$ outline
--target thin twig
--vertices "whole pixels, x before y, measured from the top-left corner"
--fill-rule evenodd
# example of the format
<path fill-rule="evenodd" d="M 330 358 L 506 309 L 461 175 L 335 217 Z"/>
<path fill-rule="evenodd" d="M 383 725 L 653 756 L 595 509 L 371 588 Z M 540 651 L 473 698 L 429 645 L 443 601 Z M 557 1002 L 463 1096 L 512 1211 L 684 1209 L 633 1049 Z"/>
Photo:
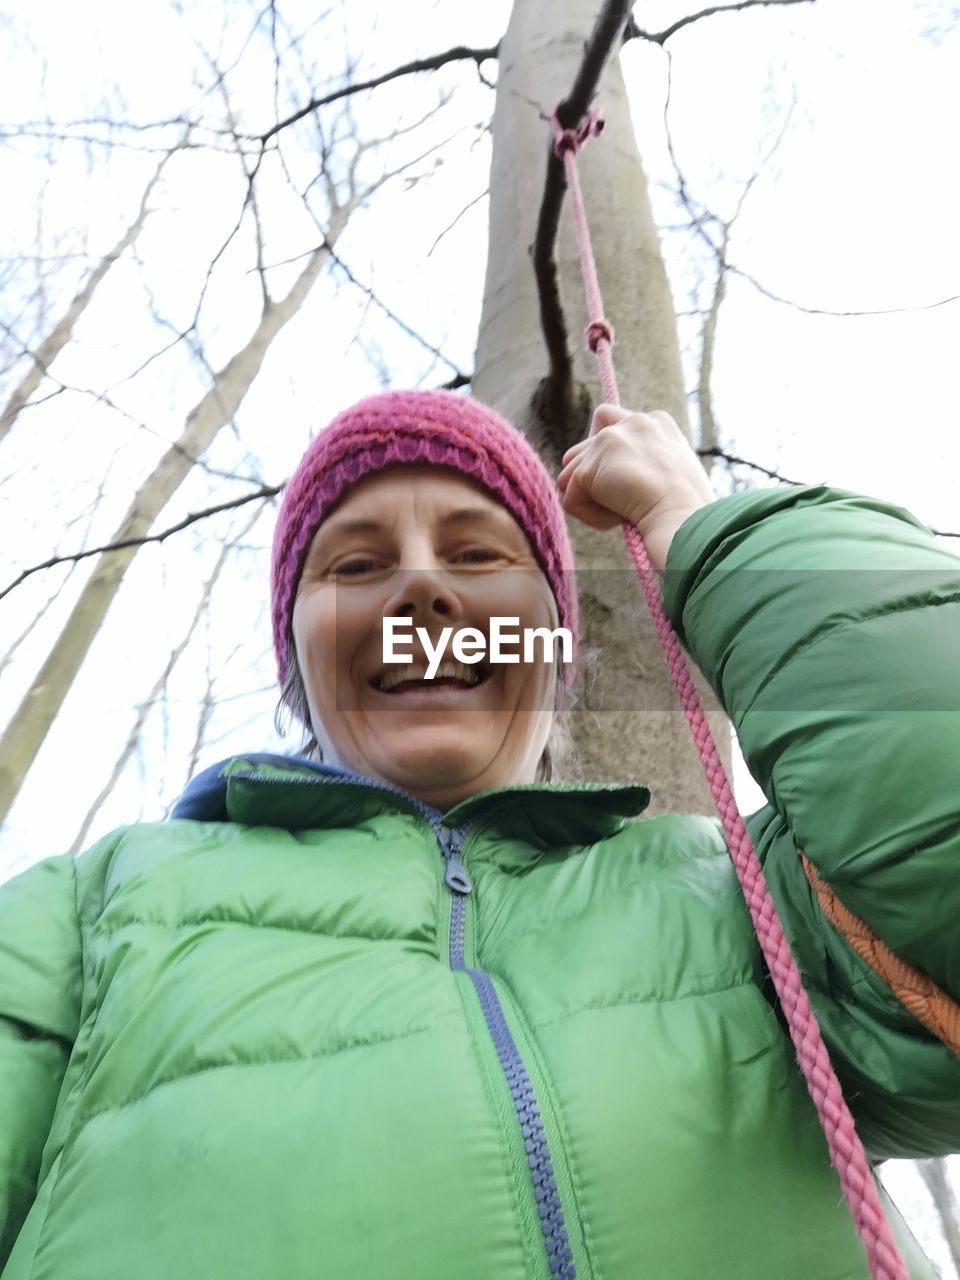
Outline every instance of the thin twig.
<path fill-rule="evenodd" d="M 85 816 L 69 852 L 76 853 L 82 849 L 95 818 L 113 791 L 127 764 L 139 745 L 142 731 L 152 709 L 164 692 L 170 677 L 189 645 L 196 630 L 208 610 L 212 593 L 230 554 L 256 522 L 260 513 L 256 512 L 247 519 L 238 534 L 223 544 L 212 572 L 204 584 L 192 619 L 183 637 L 170 653 L 164 668 L 147 697 L 139 706 L 125 745 L 115 761 L 109 777 Z"/>
<path fill-rule="evenodd" d="M 740 465 L 748 467 L 768 477 L 788 486 L 800 486 L 807 483 L 790 479 L 775 471 L 753 462 L 730 453 L 716 446 L 696 448 L 697 455 L 702 458 L 723 460 L 730 465 Z"/>
<path fill-rule="evenodd" d="M 358 289 L 395 324 L 404 332 L 446 365 L 453 371 L 454 380 L 461 379 L 456 385 L 463 385 L 470 380 L 457 365 L 392 311 L 386 304 L 382 302 L 370 287 L 362 283 L 352 272 L 342 258 L 328 245 L 327 247 L 329 255 L 334 264 L 342 270 L 351 284 Z"/>
<path fill-rule="evenodd" d="M 768 477 L 789 486 L 801 486 L 809 482 L 798 481 L 787 478 L 775 471 L 756 463 L 727 452 L 717 447 L 696 449 L 696 453 L 701 457 L 716 458 L 720 459 L 731 465 L 738 465 L 745 466 L 759 472 Z M 932 534 L 939 537 L 960 539 L 960 532 L 948 531 L 928 526 Z"/>
<path fill-rule="evenodd" d="M 457 46 L 442 53 L 414 60 L 366 81 L 351 83 L 320 97 L 313 98 L 302 108 L 274 125 L 257 139 L 263 147 L 278 133 L 324 106 L 356 93 L 371 89 L 403 76 L 440 68 L 448 63 L 459 60 L 472 60 L 479 66 L 482 62 L 498 57 L 499 44 L 482 49 Z"/>
<path fill-rule="evenodd" d="M 683 28 L 702 19 L 723 13 L 740 11 L 759 6 L 784 5 L 802 3 L 813 3 L 813 0 L 740 0 L 739 3 L 712 6 L 706 9 L 679 19 L 661 32 L 655 33 L 648 32 L 638 27 L 632 17 L 628 23 L 624 33 L 624 40 L 639 38 L 663 46 L 670 37 Z"/>
<path fill-rule="evenodd" d="M 663 111 L 663 120 L 668 153 L 676 175 L 679 198 L 691 218 L 687 228 L 666 228 L 675 230 L 690 229 L 702 240 L 716 261 L 721 274 L 729 273 L 743 279 L 765 298 L 807 315 L 847 318 L 909 314 L 937 309 L 960 301 L 960 294 L 952 294 L 932 302 L 893 307 L 840 310 L 807 305 L 774 292 L 750 273 L 727 258 L 729 230 L 734 220 L 727 224 L 704 204 L 694 200 L 689 191 L 674 148 L 670 120 L 672 92 L 672 57 L 667 50 L 667 85 Z M 717 225 L 724 233 L 721 245 L 717 243 L 707 231 L 707 224 Z M 758 168 L 747 182 L 738 205 L 737 214 L 759 172 Z M 782 141 L 783 129 L 761 163 L 761 169 Z M 784 122 L 784 130 L 793 108 L 792 104 Z M 777 0 L 777 2 L 794 2 L 794 0 Z"/>
<path fill-rule="evenodd" d="M 460 210 L 460 211 L 453 220 L 440 232 L 427 252 L 426 257 L 429 258 L 437 247 L 442 239 L 453 229 L 464 216 L 471 209 L 485 197 L 489 195 L 490 190 L 489 185 Z"/>
<path fill-rule="evenodd" d="M 121 540 L 76 552 L 52 557 L 45 561 L 25 569 L 0 592 L 0 600 L 35 573 L 68 563 L 74 563 L 99 555 L 154 543 L 161 543 L 169 537 L 202 520 L 220 513 L 240 507 L 251 501 L 268 500 L 281 492 L 285 485 L 286 481 L 274 486 L 265 485 L 258 489 L 234 499 L 189 514 L 176 523 L 159 532 Z"/>
<path fill-rule="evenodd" d="M 804 314 L 845 318 L 898 315 L 932 310 L 960 301 L 960 294 L 950 295 L 933 302 L 914 304 L 905 306 L 855 310 L 838 310 L 809 306 L 782 296 L 769 289 L 748 272 L 732 263 L 726 263 L 726 270 L 742 278 L 767 299 L 789 307 Z M 717 247 L 711 243 L 711 248 L 717 253 Z"/>
<path fill-rule="evenodd" d="M 164 541 L 169 537 L 205 519 L 257 500 L 269 500 L 282 492 L 288 481 L 284 480 L 276 485 L 263 485 L 253 491 L 231 500 L 191 513 L 176 523 L 157 533 L 120 540 L 77 552 L 54 556 L 45 561 L 26 568 L 0 591 L 0 600 L 36 573 L 57 567 L 62 564 L 72 564 L 97 555 Z M 455 390 L 471 384 L 473 375 L 458 371 L 453 378 L 442 384 L 438 389 Z"/>
<path fill-rule="evenodd" d="M 712 374 L 720 309 L 726 293 L 727 273 L 727 252 L 733 229 L 758 178 L 783 141 L 796 103 L 794 97 L 771 144 L 760 158 L 752 173 L 743 185 L 733 213 L 727 222 L 721 224 L 722 238 L 717 250 L 717 270 L 715 287 L 710 307 L 703 324 L 697 398 L 699 411 L 701 448 L 716 447 L 720 438 L 713 407 Z M 666 118 L 665 125 L 668 129 L 668 145 L 681 185 L 681 191 L 685 192 L 684 180 L 675 156 Z M 694 213 L 685 194 L 684 199 L 693 218 Z M 672 59 L 668 52 L 668 62 L 672 67 Z"/>

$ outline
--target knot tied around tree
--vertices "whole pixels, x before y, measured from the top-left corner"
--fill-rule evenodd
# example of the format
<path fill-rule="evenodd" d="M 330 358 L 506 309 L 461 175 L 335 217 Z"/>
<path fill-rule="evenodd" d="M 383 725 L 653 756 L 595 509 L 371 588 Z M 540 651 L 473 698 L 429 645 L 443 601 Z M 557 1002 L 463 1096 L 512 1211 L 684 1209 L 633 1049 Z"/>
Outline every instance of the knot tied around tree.
<path fill-rule="evenodd" d="M 554 152 L 561 160 L 568 154 L 575 155 L 589 136 L 599 136 L 604 127 L 604 122 L 597 109 L 591 109 L 575 128 L 563 128 L 558 117 L 559 106 L 551 116 L 550 122 L 554 132 Z"/>

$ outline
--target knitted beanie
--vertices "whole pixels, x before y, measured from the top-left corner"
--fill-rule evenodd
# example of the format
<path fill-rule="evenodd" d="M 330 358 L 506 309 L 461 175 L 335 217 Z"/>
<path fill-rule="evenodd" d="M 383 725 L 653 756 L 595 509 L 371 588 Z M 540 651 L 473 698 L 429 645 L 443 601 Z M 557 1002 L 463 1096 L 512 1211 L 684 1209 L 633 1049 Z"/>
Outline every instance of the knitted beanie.
<path fill-rule="evenodd" d="M 523 435 L 495 412 L 473 399 L 444 391 L 391 391 L 367 398 L 344 411 L 313 439 L 285 488 L 274 536 L 272 558 L 272 616 L 274 644 L 281 686 L 288 675 L 288 640 L 298 583 L 310 545 L 319 526 L 350 487 L 367 476 L 397 464 L 430 463 L 456 469 L 505 506 L 524 531 L 556 598 L 560 625 L 569 629 L 576 649 L 578 614 L 573 557 L 561 502 L 550 474 Z M 573 680 L 574 664 L 564 667 L 563 682 Z"/>

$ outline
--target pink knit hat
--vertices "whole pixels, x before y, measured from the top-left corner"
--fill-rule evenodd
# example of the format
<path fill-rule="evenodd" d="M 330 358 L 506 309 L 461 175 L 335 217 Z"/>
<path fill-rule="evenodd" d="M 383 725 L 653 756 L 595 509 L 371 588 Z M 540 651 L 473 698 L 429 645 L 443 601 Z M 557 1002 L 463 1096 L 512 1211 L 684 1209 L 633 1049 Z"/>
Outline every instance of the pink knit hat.
<path fill-rule="evenodd" d="M 578 616 L 573 557 L 560 498 L 546 468 L 522 434 L 491 409 L 470 398 L 443 391 L 392 391 L 367 398 L 341 413 L 311 442 L 285 489 L 274 536 L 272 560 L 272 615 L 274 643 L 281 686 L 287 678 L 288 644 L 294 600 L 306 556 L 317 529 L 345 492 L 362 478 L 396 464 L 429 463 L 454 468 L 486 490 L 509 510 L 525 533 L 556 598 L 560 625 L 570 629 L 576 649 Z M 573 663 L 564 668 L 565 683 L 573 679 Z"/>

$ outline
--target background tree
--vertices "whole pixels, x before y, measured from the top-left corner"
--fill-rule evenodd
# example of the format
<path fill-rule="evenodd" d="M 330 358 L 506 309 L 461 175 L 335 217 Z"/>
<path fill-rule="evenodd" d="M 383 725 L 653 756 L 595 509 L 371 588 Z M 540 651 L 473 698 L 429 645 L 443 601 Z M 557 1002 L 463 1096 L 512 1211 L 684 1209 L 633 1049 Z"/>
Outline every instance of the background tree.
<path fill-rule="evenodd" d="M 555 282 L 544 283 L 544 245 L 533 248 L 541 290 L 531 268 L 531 238 L 544 202 L 545 169 L 558 208 L 563 183 L 558 160 L 549 156 L 548 116 L 573 90 L 580 70 L 593 85 L 601 78 L 605 130 L 601 142 L 583 149 L 580 160 L 608 314 L 616 317 L 621 397 L 625 405 L 668 408 L 690 434 L 672 298 L 629 111 L 622 71 L 614 54 L 622 42 L 632 6 L 627 3 L 597 5 L 594 0 L 566 0 L 562 22 L 545 0 L 518 0 L 500 48 L 500 71 L 494 115 L 487 272 L 479 330 L 474 391 L 527 431 L 555 469 L 564 450 L 588 432 L 591 408 L 601 399 L 597 374 L 580 338 L 587 322 L 577 247 L 565 219 Z M 712 805 L 652 629 L 640 608 L 623 607 L 635 595 L 632 565 L 623 547 L 606 535 L 573 526 L 586 644 L 602 653 L 602 663 L 575 718 L 574 736 L 588 777 L 610 777 L 624 771 L 623 743 L 643 737 L 647 745 L 641 770 L 654 796 L 652 811 L 711 811 Z M 546 324 L 541 310 L 545 289 L 549 291 Z M 713 705 L 715 727 L 720 731 L 719 710 Z"/>
<path fill-rule="evenodd" d="M 929 1190 L 939 1218 L 944 1238 L 947 1244 L 954 1269 L 960 1276 L 960 1214 L 952 1187 L 948 1162 L 943 1159 L 926 1159 L 917 1162 L 919 1172 Z"/>

